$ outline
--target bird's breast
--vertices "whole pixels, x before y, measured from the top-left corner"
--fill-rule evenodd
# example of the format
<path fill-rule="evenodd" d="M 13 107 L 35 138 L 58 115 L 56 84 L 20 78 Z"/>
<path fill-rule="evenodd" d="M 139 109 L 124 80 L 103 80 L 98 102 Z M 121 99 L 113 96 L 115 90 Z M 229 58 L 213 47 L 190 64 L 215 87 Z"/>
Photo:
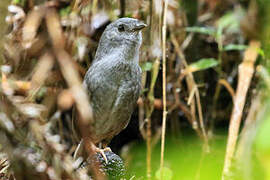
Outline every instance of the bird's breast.
<path fill-rule="evenodd" d="M 101 139 L 105 137 L 109 134 L 112 135 L 118 134 L 125 126 L 128 122 L 133 111 L 137 100 L 139 96 L 141 87 L 141 70 L 139 66 L 136 62 L 131 62 L 113 61 L 107 62 L 98 61 L 97 64 L 93 64 L 89 72 L 87 81 L 88 89 L 90 92 L 90 99 L 93 109 L 94 116 L 95 122 L 93 126 L 93 131 L 96 137 Z"/>

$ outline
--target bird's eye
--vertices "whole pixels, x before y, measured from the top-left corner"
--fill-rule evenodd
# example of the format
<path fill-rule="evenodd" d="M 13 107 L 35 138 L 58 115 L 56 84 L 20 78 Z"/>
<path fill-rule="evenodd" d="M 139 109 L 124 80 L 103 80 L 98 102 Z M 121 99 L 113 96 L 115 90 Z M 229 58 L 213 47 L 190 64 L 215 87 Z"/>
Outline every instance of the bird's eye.
<path fill-rule="evenodd" d="M 125 31 L 124 25 L 122 24 L 121 23 L 118 27 L 118 31 L 121 32 Z"/>

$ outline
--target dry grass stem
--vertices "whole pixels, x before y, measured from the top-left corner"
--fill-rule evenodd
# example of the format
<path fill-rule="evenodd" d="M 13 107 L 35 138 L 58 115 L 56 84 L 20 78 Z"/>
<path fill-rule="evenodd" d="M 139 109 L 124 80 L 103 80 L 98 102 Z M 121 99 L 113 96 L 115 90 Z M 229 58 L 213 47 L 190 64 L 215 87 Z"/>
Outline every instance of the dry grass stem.
<path fill-rule="evenodd" d="M 231 96 L 233 101 L 234 101 L 235 94 L 234 90 L 228 82 L 228 81 L 224 79 L 221 79 L 217 82 L 220 84 L 224 86 Z"/>
<path fill-rule="evenodd" d="M 160 176 L 161 180 L 163 179 L 163 175 L 164 159 L 165 140 L 166 124 L 167 109 L 166 106 L 166 83 L 166 40 L 167 20 L 167 16 L 168 0 L 164 0 L 163 7 L 163 16 L 162 35 L 162 70 L 163 68 L 162 75 L 162 85 L 163 107 L 162 126 L 161 145 L 161 150 L 160 169 Z"/>
<path fill-rule="evenodd" d="M 193 73 L 187 73 L 186 77 L 185 75 L 184 77 L 181 73 L 177 81 L 181 81 L 183 77 L 187 78 L 186 79 L 188 89 L 189 93 L 189 98 L 188 102 L 190 103 L 191 121 L 190 122 L 193 128 L 202 139 L 204 139 L 205 145 L 205 150 L 209 151 L 208 138 L 206 134 L 205 127 L 204 128 L 203 118 L 200 100 L 199 91 L 196 83 L 192 74 Z M 188 67 L 183 51 L 180 47 L 173 33 L 171 36 L 172 42 L 176 49 L 176 52 L 183 62 L 185 68 L 187 68 Z M 194 103 L 197 103 L 197 105 L 199 116 L 199 120 L 201 128 L 201 131 L 198 127 L 198 124 L 196 116 L 196 104 Z M 192 97 L 197 97 L 195 98 L 190 98 Z M 193 95 L 195 92 L 195 96 Z M 190 37 L 189 35 L 188 38 Z"/>
<path fill-rule="evenodd" d="M 258 48 L 260 47 L 260 43 L 257 41 L 251 41 L 249 45 L 249 47 L 245 52 L 244 58 L 242 63 L 239 66 L 239 75 L 237 88 L 235 97 L 234 101 L 234 105 L 230 121 L 228 138 L 225 159 L 224 166 L 222 174 L 222 179 L 225 180 L 228 175 L 229 177 L 233 156 L 234 158 L 235 149 L 237 141 L 239 129 L 241 121 L 242 114 L 246 99 L 247 92 L 253 75 L 254 69 L 254 64 L 257 58 L 258 54 Z"/>

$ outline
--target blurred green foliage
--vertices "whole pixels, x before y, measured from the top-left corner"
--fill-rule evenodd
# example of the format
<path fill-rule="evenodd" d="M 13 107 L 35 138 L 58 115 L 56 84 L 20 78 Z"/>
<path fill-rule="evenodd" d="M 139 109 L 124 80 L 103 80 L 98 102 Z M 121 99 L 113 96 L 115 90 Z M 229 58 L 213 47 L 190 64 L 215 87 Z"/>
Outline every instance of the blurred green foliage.
<path fill-rule="evenodd" d="M 164 167 L 163 172 L 163 176 L 161 179 L 161 174 L 160 169 L 156 171 L 155 175 L 156 179 L 171 180 L 173 176 L 173 173 L 171 169 L 166 167 Z"/>
<path fill-rule="evenodd" d="M 216 137 L 211 142 L 211 152 L 206 154 L 202 150 L 202 144 L 201 140 L 192 133 L 188 132 L 185 132 L 185 136 L 181 137 L 173 137 L 169 135 L 166 140 L 165 159 L 165 167 L 167 167 L 168 173 L 167 175 L 170 176 L 170 169 L 172 172 L 172 180 L 189 180 L 197 178 L 203 180 L 219 180 L 221 177 L 222 168 L 223 168 L 224 155 L 226 144 L 226 138 L 225 133 L 221 131 L 217 133 Z M 145 179 L 146 169 L 146 164 L 144 163 L 146 156 L 146 149 L 144 143 L 138 143 L 133 147 L 131 152 L 129 156 L 130 160 L 127 163 L 128 173 L 135 175 L 135 179 Z M 159 167 L 160 155 L 160 146 L 158 143 L 153 150 L 152 167 L 153 165 L 152 178 L 155 179 L 155 173 L 158 172 Z"/>

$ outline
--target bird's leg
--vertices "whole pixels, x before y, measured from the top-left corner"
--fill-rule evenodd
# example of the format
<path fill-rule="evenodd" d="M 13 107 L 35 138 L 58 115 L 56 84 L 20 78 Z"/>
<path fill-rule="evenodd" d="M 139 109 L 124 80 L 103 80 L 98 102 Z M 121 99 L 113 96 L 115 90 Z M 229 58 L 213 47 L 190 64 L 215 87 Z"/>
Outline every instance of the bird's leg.
<path fill-rule="evenodd" d="M 109 144 L 102 142 L 99 143 L 99 148 L 104 150 L 106 153 L 106 151 L 110 151 L 111 152 L 112 151 L 110 147 L 106 146 Z"/>
<path fill-rule="evenodd" d="M 92 146 L 94 149 L 95 153 L 100 153 L 104 159 L 106 164 L 108 163 L 108 160 L 105 154 L 105 152 L 112 151 L 109 147 L 105 147 L 107 146 L 107 142 L 106 145 L 101 142 L 100 142 L 98 146 L 98 148 L 96 145 L 92 144 L 94 146 Z M 77 147 L 76 148 L 76 149 L 73 156 L 74 159 L 77 159 L 78 155 L 79 154 L 80 154 L 83 148 L 82 148 L 84 144 L 82 143 L 84 143 L 83 140 L 81 140 Z"/>

